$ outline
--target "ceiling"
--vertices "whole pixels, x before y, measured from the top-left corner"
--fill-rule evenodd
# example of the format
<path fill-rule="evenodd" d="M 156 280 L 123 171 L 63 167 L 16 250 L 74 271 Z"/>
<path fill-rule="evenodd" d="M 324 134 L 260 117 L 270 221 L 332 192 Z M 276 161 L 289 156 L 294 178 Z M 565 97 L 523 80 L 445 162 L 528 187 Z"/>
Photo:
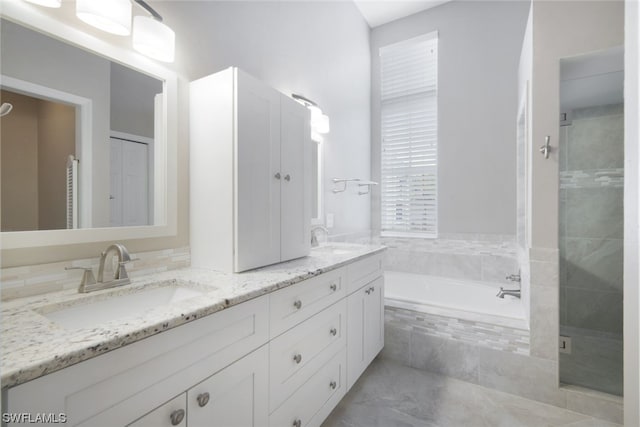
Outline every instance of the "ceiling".
<path fill-rule="evenodd" d="M 354 0 L 354 2 L 371 28 L 384 24 L 445 3 L 451 0 Z"/>

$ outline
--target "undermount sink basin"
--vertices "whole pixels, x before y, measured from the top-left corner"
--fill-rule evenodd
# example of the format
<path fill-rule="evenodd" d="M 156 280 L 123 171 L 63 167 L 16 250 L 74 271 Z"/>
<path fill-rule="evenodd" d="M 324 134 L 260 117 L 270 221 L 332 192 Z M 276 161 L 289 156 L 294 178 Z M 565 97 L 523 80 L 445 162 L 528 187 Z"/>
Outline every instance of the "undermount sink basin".
<path fill-rule="evenodd" d="M 52 310 L 47 312 L 40 312 L 44 317 L 67 329 L 82 329 L 91 328 L 110 321 L 134 316 L 158 306 L 168 305 L 194 297 L 204 295 L 202 291 L 179 285 L 145 288 L 131 293 L 109 296 L 99 299 L 86 298 L 87 300 L 71 306 Z"/>

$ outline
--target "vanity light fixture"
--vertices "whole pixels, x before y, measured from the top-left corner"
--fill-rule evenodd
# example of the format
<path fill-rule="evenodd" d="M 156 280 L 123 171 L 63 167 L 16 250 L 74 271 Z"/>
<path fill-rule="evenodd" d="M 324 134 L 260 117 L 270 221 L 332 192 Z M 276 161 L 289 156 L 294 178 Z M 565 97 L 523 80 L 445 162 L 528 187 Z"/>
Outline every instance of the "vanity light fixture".
<path fill-rule="evenodd" d="M 328 116 L 322 113 L 322 111 L 315 102 L 299 94 L 291 94 L 292 98 L 308 108 L 311 113 L 311 117 L 312 139 L 317 141 L 323 138 L 319 135 L 329 133 L 330 129 L 330 121 Z"/>
<path fill-rule="evenodd" d="M 107 32 L 118 35 L 129 35 L 131 31 L 132 3 L 128 0 L 76 0 L 76 16 L 83 21 L 90 25 Z"/>
<path fill-rule="evenodd" d="M 52 8 L 59 8 L 61 5 L 61 0 L 25 0 L 25 1 L 42 6 Z"/>
<path fill-rule="evenodd" d="M 173 62 L 175 54 L 175 32 L 169 27 L 163 23 L 163 19 L 145 0 L 76 0 L 76 16 L 86 23 L 99 29 L 117 35 L 130 35 L 132 31 L 132 1 L 142 8 L 152 16 L 133 16 L 133 30 L 132 43 L 135 50 L 154 59 L 165 62 Z M 24 0 L 32 3 L 48 7 L 60 7 L 62 0 Z"/>

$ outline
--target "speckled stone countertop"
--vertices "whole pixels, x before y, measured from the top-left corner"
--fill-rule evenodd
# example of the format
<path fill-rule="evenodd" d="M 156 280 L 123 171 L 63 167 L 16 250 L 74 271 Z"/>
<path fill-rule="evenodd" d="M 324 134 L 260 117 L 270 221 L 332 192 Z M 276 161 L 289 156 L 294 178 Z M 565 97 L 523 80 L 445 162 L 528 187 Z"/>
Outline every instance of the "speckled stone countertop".
<path fill-rule="evenodd" d="M 266 294 L 328 271 L 335 269 L 369 255 L 383 251 L 385 246 L 342 244 L 336 243 L 312 250 L 310 256 L 238 274 L 227 274 L 201 269 L 189 268 L 171 271 L 135 278 L 130 285 L 80 295 L 74 290 L 51 293 L 2 303 L 0 314 L 0 381 L 3 388 L 17 385 L 88 359 L 262 295 Z M 126 317 L 122 317 L 86 327 L 80 324 L 75 328 L 66 328 L 48 319 L 45 315 L 67 307 L 84 305 L 92 301 L 104 300 L 117 296 L 138 292 L 143 289 L 177 285 L 200 291 L 201 295 L 170 304 L 156 306 Z"/>

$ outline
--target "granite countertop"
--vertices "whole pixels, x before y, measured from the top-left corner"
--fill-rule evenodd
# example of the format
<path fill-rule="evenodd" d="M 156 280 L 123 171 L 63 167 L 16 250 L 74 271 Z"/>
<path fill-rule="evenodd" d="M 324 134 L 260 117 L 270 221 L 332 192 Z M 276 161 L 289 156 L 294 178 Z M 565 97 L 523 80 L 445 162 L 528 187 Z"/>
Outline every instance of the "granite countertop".
<path fill-rule="evenodd" d="M 369 255 L 383 251 L 386 247 L 377 245 L 333 244 L 313 249 L 309 256 L 243 273 L 227 274 L 203 269 L 189 268 L 159 273 L 133 279 L 130 285 L 80 295 L 75 289 L 3 302 L 0 312 L 1 319 L 0 328 L 0 383 L 3 388 L 15 386 L 142 339 L 293 284 L 328 271 L 335 269 Z M 85 327 L 65 328 L 43 316 L 67 307 L 84 305 L 89 301 L 105 300 L 116 296 L 133 293 L 144 289 L 177 285 L 192 289 L 202 294 L 167 305 L 159 305 L 132 315 Z"/>

